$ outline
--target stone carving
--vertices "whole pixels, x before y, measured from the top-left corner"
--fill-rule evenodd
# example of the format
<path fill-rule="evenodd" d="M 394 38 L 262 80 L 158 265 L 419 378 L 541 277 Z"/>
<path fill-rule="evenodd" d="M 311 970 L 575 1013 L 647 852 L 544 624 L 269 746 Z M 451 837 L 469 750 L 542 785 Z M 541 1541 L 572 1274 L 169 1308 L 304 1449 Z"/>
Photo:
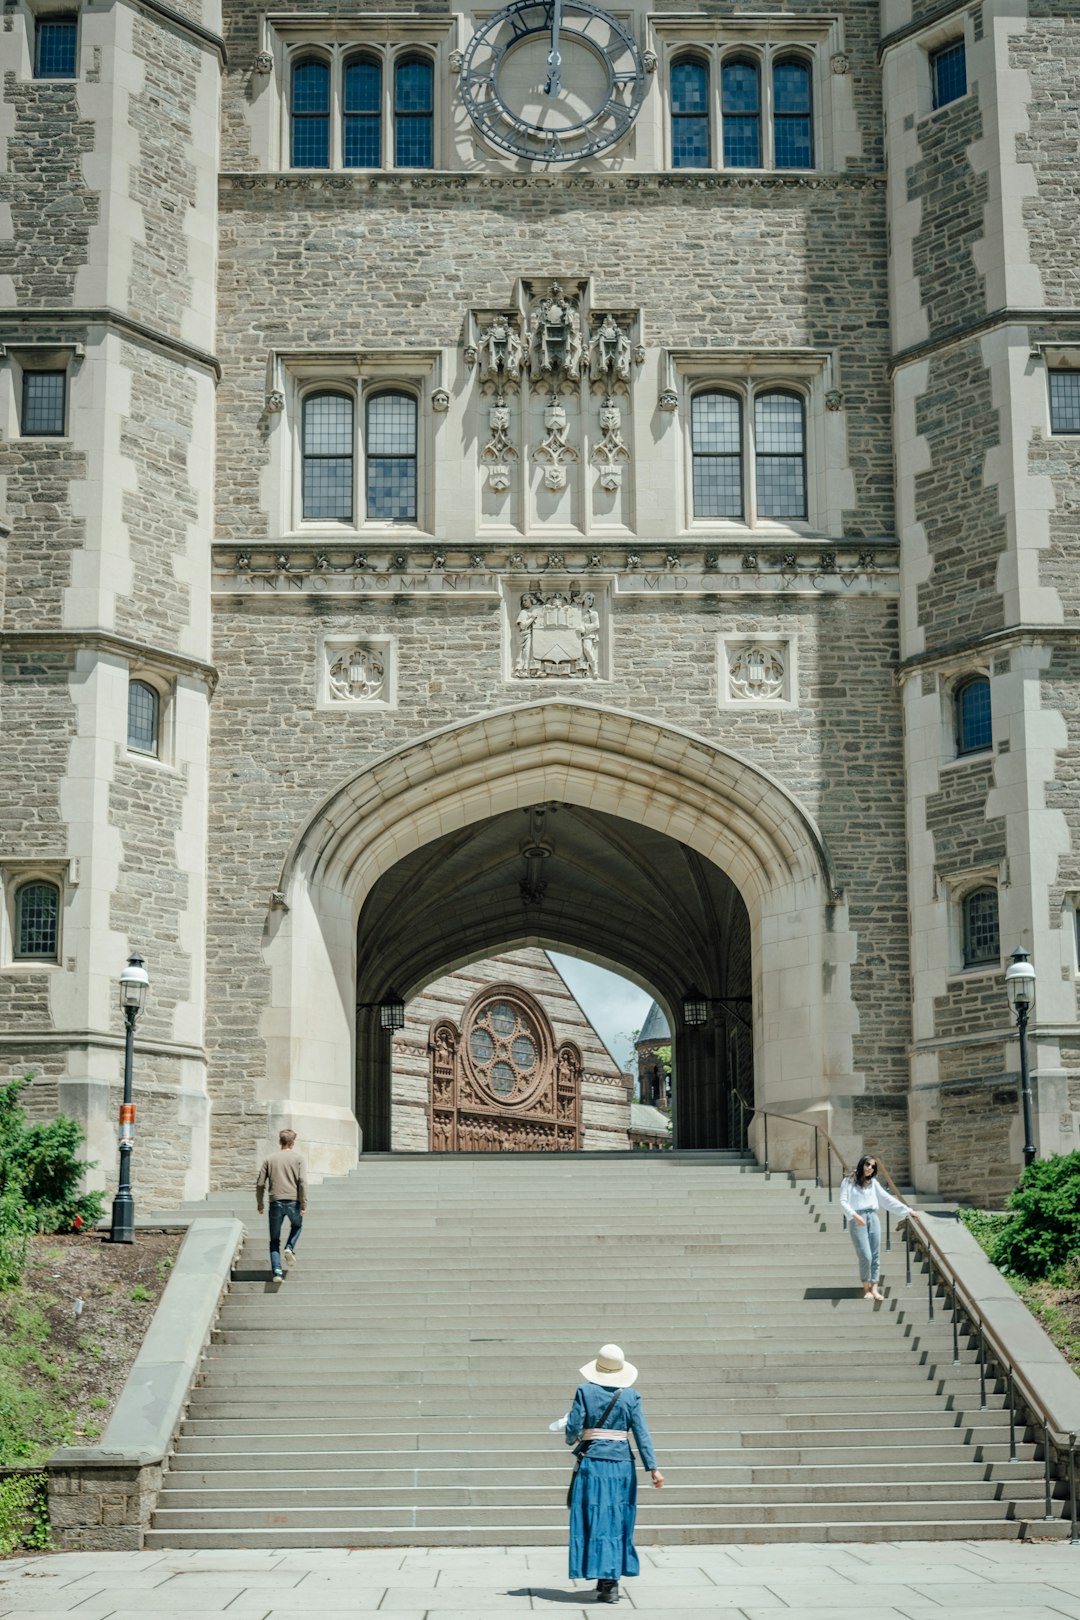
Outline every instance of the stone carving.
<path fill-rule="evenodd" d="M 631 369 L 631 345 L 629 336 L 611 314 L 607 314 L 599 327 L 595 331 L 589 343 L 589 376 L 592 381 L 605 384 L 609 392 L 616 382 L 629 384 Z"/>
<path fill-rule="evenodd" d="M 622 414 L 612 395 L 608 394 L 604 399 L 599 412 L 599 422 L 603 436 L 594 448 L 592 458 L 600 473 L 599 482 L 602 489 L 609 492 L 617 490 L 621 486 L 623 467 L 630 462 L 630 454 L 622 438 Z"/>
<path fill-rule="evenodd" d="M 647 73 L 651 75 L 656 72 L 658 65 L 658 58 L 656 53 L 651 50 L 646 50 L 643 54 L 643 60 Z"/>
<path fill-rule="evenodd" d="M 635 364 L 640 365 L 644 363 L 646 352 L 645 345 L 640 342 L 634 346 L 633 357 Z"/>
<path fill-rule="evenodd" d="M 330 699 L 335 702 L 368 703 L 384 699 L 386 692 L 386 672 L 385 655 L 381 650 L 364 643 L 357 644 L 335 655 L 331 652 L 331 661 L 328 668 L 328 691 Z"/>
<path fill-rule="evenodd" d="M 477 347 L 481 378 L 494 380 L 499 384 L 506 382 L 517 382 L 520 378 L 525 353 L 523 343 L 506 315 L 498 314 L 493 319 L 491 325 L 480 333 Z"/>
<path fill-rule="evenodd" d="M 244 551 L 236 554 L 236 567 L 239 573 L 244 573 L 250 572 L 252 564 L 251 552 Z"/>
<path fill-rule="evenodd" d="M 438 413 L 444 413 L 449 409 L 450 401 L 450 394 L 446 389 L 441 387 L 434 390 L 431 397 L 432 409 Z"/>
<path fill-rule="evenodd" d="M 544 412 L 545 437 L 535 453 L 535 458 L 544 465 L 544 486 L 554 492 L 566 487 L 567 477 L 566 461 L 579 461 L 579 452 L 567 441 L 568 417 L 565 409 L 553 393 Z"/>
<path fill-rule="evenodd" d="M 274 63 L 272 53 L 263 50 L 255 55 L 252 65 L 252 71 L 257 75 L 266 75 L 272 72 Z"/>
<path fill-rule="evenodd" d="M 284 410 L 285 402 L 284 391 L 275 389 L 270 391 L 267 395 L 265 405 L 266 411 L 271 414 L 278 414 Z"/>
<path fill-rule="evenodd" d="M 469 344 L 464 347 L 463 354 L 466 364 L 470 369 L 476 365 L 478 357 L 478 350 L 476 345 Z"/>
<path fill-rule="evenodd" d="M 832 73 L 838 76 L 846 75 L 849 71 L 850 67 L 850 59 L 845 53 L 835 53 L 830 60 L 830 64 Z"/>
<path fill-rule="evenodd" d="M 562 381 L 575 381 L 581 376 L 583 349 L 580 318 L 576 299 L 565 296 L 559 284 L 552 283 L 548 297 L 541 299 L 533 315 L 530 339 L 530 370 L 533 381 L 548 381 L 555 385 Z"/>
<path fill-rule="evenodd" d="M 837 412 L 842 408 L 843 402 L 843 397 L 841 392 L 837 390 L 830 390 L 825 395 L 825 401 L 826 409 L 831 412 Z"/>
<path fill-rule="evenodd" d="M 785 666 L 775 649 L 758 645 L 729 648 L 728 688 L 732 698 L 748 701 L 774 701 L 784 696 L 785 678 Z"/>
<path fill-rule="evenodd" d="M 598 678 L 601 624 L 592 593 L 554 589 L 542 594 L 529 592 L 522 594 L 516 622 L 516 653 L 512 673 L 515 678 Z"/>
<path fill-rule="evenodd" d="M 455 49 L 449 53 L 447 61 L 451 71 L 455 74 L 460 73 L 463 62 L 463 51 Z"/>
<path fill-rule="evenodd" d="M 511 487 L 511 463 L 519 460 L 519 453 L 510 438 L 510 408 L 505 395 L 500 391 L 489 407 L 488 414 L 490 437 L 481 452 L 481 460 L 487 469 L 489 487 L 494 491 L 502 493 Z"/>
<path fill-rule="evenodd" d="M 666 389 L 661 392 L 658 401 L 659 410 L 666 413 L 673 413 L 677 411 L 679 406 L 678 393 L 673 389 Z"/>

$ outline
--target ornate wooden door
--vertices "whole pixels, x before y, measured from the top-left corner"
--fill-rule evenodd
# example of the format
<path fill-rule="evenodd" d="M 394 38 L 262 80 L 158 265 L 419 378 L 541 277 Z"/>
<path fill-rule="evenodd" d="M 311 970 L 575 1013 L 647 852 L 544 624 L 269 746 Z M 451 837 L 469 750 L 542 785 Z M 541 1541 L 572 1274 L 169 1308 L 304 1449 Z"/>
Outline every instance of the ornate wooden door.
<path fill-rule="evenodd" d="M 557 1046 L 551 1024 L 536 998 L 514 985 L 487 986 L 470 1002 L 459 1027 L 447 1019 L 433 1024 L 430 1037 L 430 1146 L 433 1151 L 501 1152 L 575 1150 L 581 1145 L 581 1053 L 571 1041 Z"/>

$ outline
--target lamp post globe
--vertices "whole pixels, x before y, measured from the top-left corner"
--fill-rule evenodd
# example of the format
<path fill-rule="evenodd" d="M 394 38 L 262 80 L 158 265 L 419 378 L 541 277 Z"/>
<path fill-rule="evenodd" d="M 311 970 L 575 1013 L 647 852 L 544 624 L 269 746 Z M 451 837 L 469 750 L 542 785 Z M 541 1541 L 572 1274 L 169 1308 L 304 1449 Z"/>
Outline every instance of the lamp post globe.
<path fill-rule="evenodd" d="M 131 1186 L 131 1159 L 134 1143 L 135 1106 L 133 1100 L 133 1048 L 135 1024 L 144 1006 L 150 983 L 143 957 L 136 951 L 131 954 L 119 980 L 120 1004 L 125 1020 L 125 1048 L 123 1098 L 120 1109 L 119 1126 L 120 1163 L 118 1189 L 113 1201 L 110 1242 L 131 1243 L 134 1238 L 134 1201 Z"/>
<path fill-rule="evenodd" d="M 1033 1121 L 1033 1103 L 1030 1076 L 1027 1029 L 1030 1012 L 1035 1000 L 1036 974 L 1027 952 L 1023 947 L 1018 947 L 1012 954 L 1005 975 L 1006 994 L 1016 1019 L 1018 1035 L 1021 1078 L 1021 1096 L 1024 1142 L 1023 1152 L 1025 1168 L 1036 1158 Z"/>

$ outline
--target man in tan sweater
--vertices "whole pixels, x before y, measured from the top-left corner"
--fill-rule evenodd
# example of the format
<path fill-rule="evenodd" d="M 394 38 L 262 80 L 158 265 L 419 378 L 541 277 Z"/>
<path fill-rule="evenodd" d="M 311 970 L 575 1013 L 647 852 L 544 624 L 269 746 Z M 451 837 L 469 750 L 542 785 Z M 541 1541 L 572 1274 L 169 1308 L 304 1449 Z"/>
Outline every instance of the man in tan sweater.
<path fill-rule="evenodd" d="M 263 1214 L 265 1193 L 269 1198 L 269 1237 L 270 1259 L 274 1283 L 281 1283 L 284 1277 L 280 1245 L 282 1226 L 287 1215 L 290 1228 L 284 1251 L 284 1263 L 290 1267 L 295 1261 L 295 1250 L 300 1235 L 307 1198 L 306 1176 L 303 1158 L 294 1148 L 296 1133 L 289 1128 L 279 1131 L 279 1151 L 268 1156 L 260 1166 L 256 1183 L 256 1198 L 258 1213 Z"/>

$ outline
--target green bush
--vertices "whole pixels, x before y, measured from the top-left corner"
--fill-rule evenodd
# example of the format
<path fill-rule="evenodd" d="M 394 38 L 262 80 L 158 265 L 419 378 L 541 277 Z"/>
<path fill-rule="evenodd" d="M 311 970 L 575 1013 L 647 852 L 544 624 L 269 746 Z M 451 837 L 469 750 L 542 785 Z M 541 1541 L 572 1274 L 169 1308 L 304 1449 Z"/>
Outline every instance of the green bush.
<path fill-rule="evenodd" d="M 1080 1151 L 1033 1162 L 1007 1200 L 1009 1217 L 990 1249 L 990 1259 L 1003 1270 L 1033 1281 L 1063 1274 L 1070 1259 L 1080 1253 Z"/>
<path fill-rule="evenodd" d="M 88 1165 L 77 1157 L 84 1138 L 76 1122 L 63 1116 L 46 1123 L 29 1123 L 20 1101 L 22 1092 L 31 1084 L 32 1075 L 0 1086 L 0 1290 L 16 1286 L 24 1268 L 29 1237 L 33 1232 L 65 1232 L 91 1226 L 102 1216 L 104 1193 L 80 1193 L 79 1184 Z"/>
<path fill-rule="evenodd" d="M 52 1545 L 47 1506 L 47 1476 L 43 1473 L 0 1479 L 0 1558 L 22 1547 L 36 1549 L 47 1549 Z"/>

